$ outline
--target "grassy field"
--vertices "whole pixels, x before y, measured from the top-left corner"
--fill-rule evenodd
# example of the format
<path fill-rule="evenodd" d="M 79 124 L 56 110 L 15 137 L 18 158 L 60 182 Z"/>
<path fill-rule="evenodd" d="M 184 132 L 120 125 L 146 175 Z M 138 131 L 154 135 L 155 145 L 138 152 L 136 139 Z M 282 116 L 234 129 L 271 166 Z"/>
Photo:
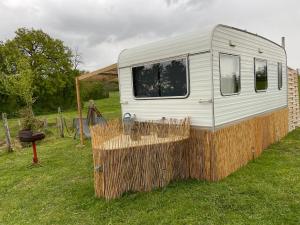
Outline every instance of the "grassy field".
<path fill-rule="evenodd" d="M 121 116 L 119 93 L 117 92 L 111 92 L 110 94 L 110 98 L 98 100 L 95 101 L 95 103 L 98 108 L 105 118 L 108 119 L 119 117 Z M 63 115 L 66 120 L 68 125 L 71 126 L 73 118 L 79 117 L 78 116 L 77 112 L 78 111 L 74 110 L 73 111 L 69 111 L 63 112 Z M 18 120 L 20 119 L 9 119 L 9 126 L 13 137 L 15 137 L 19 129 Z M 39 116 L 37 117 L 41 120 L 47 119 L 49 126 L 55 126 L 57 116 L 59 115 L 55 114 L 48 114 L 50 115 L 45 115 Z M 0 140 L 4 140 L 4 132 L 1 118 L 0 120 Z M 86 117 L 87 114 L 88 102 L 85 102 L 83 109 L 83 117 Z M 55 129 L 49 129 L 55 134 L 53 135 L 58 137 L 58 136 Z"/>
<path fill-rule="evenodd" d="M 30 148 L 18 150 L 13 153 L 0 152 L 0 224 L 6 225 L 43 224 L 83 224 L 87 225 L 100 224 L 194 224 L 261 224 L 265 225 L 278 224 L 300 224 L 300 128 L 291 133 L 282 141 L 271 146 L 257 159 L 222 181 L 213 183 L 191 180 L 172 183 L 165 188 L 156 190 L 149 193 L 128 193 L 120 199 L 108 202 L 94 197 L 93 182 L 93 171 L 91 147 L 89 141 L 84 148 L 77 148 L 78 141 L 68 138 L 59 138 L 54 135 L 49 137 L 38 146 L 38 152 L 41 163 L 40 167 L 30 167 L 32 155 Z M 118 93 L 114 93 L 110 99 L 100 100 L 96 102 L 106 117 L 111 118 L 120 116 Z M 76 112 L 66 112 L 65 115 L 69 118 L 76 117 Z M 55 119 L 56 115 L 50 115 L 46 118 Z M 15 124 L 16 120 L 9 123 Z"/>

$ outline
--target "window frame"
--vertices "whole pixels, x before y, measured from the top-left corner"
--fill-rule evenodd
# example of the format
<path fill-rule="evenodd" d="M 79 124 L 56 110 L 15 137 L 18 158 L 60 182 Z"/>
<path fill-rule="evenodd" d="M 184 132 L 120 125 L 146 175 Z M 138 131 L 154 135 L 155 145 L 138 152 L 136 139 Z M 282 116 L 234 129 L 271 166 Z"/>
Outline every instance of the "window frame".
<path fill-rule="evenodd" d="M 227 97 L 225 96 L 230 96 L 239 95 L 241 92 L 242 87 L 241 86 L 241 56 L 236 54 L 226 53 L 222 52 L 219 52 L 219 79 L 220 83 L 219 87 L 221 95 L 222 96 Z M 240 88 L 239 92 L 229 94 L 225 94 L 222 92 L 221 83 L 221 79 L 222 75 L 221 74 L 221 55 L 227 55 L 237 57 L 239 58 L 239 73 L 240 77 L 239 82 Z"/>
<path fill-rule="evenodd" d="M 254 88 L 256 93 L 258 93 L 267 92 L 267 91 L 269 87 L 268 71 L 268 60 L 266 59 L 258 58 L 254 57 Z M 256 85 L 256 61 L 261 61 L 266 62 L 266 66 L 267 84 L 266 89 L 261 90 L 257 90 Z"/>
<path fill-rule="evenodd" d="M 189 62 L 189 55 L 184 55 L 180 56 L 168 58 L 167 58 L 151 61 L 143 63 L 132 65 L 130 69 L 131 71 L 131 83 L 132 95 L 135 100 L 151 100 L 170 99 L 184 99 L 189 97 L 190 93 L 190 81 Z M 155 64 L 160 63 L 162 63 L 174 60 L 183 60 L 181 59 L 185 60 L 186 66 L 186 86 L 187 91 L 186 95 L 182 96 L 166 96 L 160 97 L 162 96 L 156 97 L 139 97 L 135 96 L 134 89 L 133 69 L 133 68 L 142 66 Z"/>
<path fill-rule="evenodd" d="M 283 86 L 283 63 L 281 62 L 277 62 L 277 76 L 278 90 L 282 90 Z M 281 88 L 279 85 L 279 65 L 281 65 Z"/>

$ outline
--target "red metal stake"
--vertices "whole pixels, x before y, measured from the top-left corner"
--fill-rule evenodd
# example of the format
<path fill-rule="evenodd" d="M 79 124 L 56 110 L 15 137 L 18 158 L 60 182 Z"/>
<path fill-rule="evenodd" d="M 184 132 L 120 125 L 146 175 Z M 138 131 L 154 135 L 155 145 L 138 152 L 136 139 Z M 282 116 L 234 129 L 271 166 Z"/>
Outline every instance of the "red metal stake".
<path fill-rule="evenodd" d="M 34 164 L 38 163 L 38 159 L 37 155 L 36 146 L 35 142 L 32 142 L 33 152 L 33 162 Z"/>

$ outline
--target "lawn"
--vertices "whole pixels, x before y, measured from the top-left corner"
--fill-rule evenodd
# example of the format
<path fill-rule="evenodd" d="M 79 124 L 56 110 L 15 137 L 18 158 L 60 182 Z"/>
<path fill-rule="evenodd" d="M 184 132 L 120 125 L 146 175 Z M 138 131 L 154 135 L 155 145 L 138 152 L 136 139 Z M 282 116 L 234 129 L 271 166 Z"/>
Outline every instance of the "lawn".
<path fill-rule="evenodd" d="M 100 224 L 203 224 L 264 224 L 300 224 L 300 129 L 294 131 L 281 141 L 269 147 L 260 157 L 222 181 L 213 183 L 191 180 L 176 182 L 172 183 L 165 188 L 146 193 L 128 193 L 118 200 L 108 201 L 94 198 L 92 154 L 89 141 L 84 148 L 77 148 L 78 141 L 68 138 L 59 138 L 53 135 L 38 145 L 38 152 L 42 165 L 38 167 L 30 167 L 32 155 L 30 148 L 18 150 L 13 153 L 0 152 L 0 224 L 9 225 L 40 224 L 83 224 L 87 225 Z M 97 105 L 106 117 L 111 118 L 120 116 L 118 94 L 114 93 L 111 98 L 97 101 Z M 76 112 L 66 112 L 65 115 L 69 118 L 76 117 Z M 47 116 L 55 119 L 56 115 Z M 17 123 L 10 120 L 12 124 Z"/>

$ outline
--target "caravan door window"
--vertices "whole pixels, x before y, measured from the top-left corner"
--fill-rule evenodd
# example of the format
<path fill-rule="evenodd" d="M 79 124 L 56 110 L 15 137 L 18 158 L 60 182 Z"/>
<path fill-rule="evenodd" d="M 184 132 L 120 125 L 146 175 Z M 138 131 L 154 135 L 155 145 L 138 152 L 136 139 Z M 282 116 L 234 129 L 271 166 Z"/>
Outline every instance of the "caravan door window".
<path fill-rule="evenodd" d="M 221 53 L 220 56 L 220 84 L 221 94 L 224 95 L 230 95 L 239 93 L 241 88 L 240 75 L 240 57 L 235 55 L 225 54 Z"/>
<path fill-rule="evenodd" d="M 133 84 L 133 90 L 135 98 L 175 98 L 180 97 L 178 98 L 186 97 L 188 93 L 187 65 L 187 59 L 175 59 L 168 61 L 162 62 L 134 67 L 132 68 Z"/>

